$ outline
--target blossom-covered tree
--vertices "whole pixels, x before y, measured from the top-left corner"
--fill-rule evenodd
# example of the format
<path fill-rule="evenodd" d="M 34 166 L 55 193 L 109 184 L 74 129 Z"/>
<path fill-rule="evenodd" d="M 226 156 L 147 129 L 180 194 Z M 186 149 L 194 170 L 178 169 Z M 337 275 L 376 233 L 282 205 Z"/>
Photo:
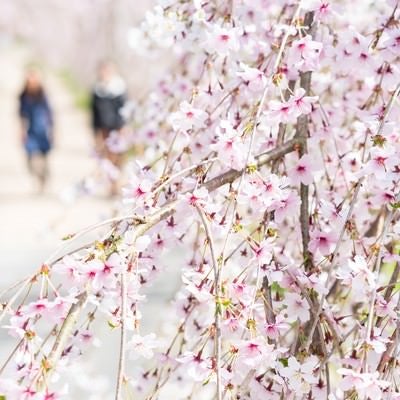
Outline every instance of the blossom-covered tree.
<path fill-rule="evenodd" d="M 142 158 L 130 166 L 131 182 L 123 191 L 124 214 L 65 238 L 69 249 L 89 230 L 108 228 L 95 243 L 71 250 L 60 249 L 31 276 L 2 293 L 1 319 L 17 343 L 0 369 L 0 391 L 6 399 L 45 399 L 68 398 L 54 378 L 79 360 L 94 336 L 92 321 L 96 318 L 120 331 L 119 367 L 116 376 L 115 398 L 170 399 L 167 388 L 176 387 L 174 399 L 398 399 L 400 381 L 399 208 L 400 148 L 399 131 L 400 53 L 398 0 L 376 1 L 362 21 L 356 19 L 365 2 L 310 0 L 251 0 L 201 1 L 164 0 L 149 14 L 140 31 L 132 33 L 131 40 L 139 40 L 150 51 L 166 46 L 177 61 L 137 110 L 131 141 L 147 144 Z M 183 285 L 173 299 L 174 317 L 168 322 L 175 329 L 169 340 L 140 330 L 143 290 L 160 274 L 168 275 L 170 248 L 178 250 Z M 148 360 L 140 371 L 132 368 L 139 357 Z M 28 300 L 28 293 L 37 289 L 37 298 Z"/>

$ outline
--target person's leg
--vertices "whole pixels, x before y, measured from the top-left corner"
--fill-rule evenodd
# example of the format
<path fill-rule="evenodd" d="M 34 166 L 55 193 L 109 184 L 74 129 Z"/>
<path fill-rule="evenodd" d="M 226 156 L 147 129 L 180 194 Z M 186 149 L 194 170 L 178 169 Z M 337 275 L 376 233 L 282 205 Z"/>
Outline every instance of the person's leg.
<path fill-rule="evenodd" d="M 33 188 L 34 192 L 40 191 L 40 188 L 38 188 L 39 183 L 38 174 L 38 156 L 36 152 L 29 151 L 25 154 L 27 155 L 26 161 L 27 159 L 27 165 L 28 171 L 32 179 Z"/>
<path fill-rule="evenodd" d="M 107 156 L 105 154 L 106 150 L 106 145 L 105 141 L 108 135 L 108 133 L 106 129 L 98 129 L 95 133 L 95 149 L 99 157 L 103 158 Z"/>
<path fill-rule="evenodd" d="M 119 153 L 112 152 L 108 150 L 109 159 L 114 166 L 119 170 L 121 170 L 122 162 L 122 155 Z M 116 178 L 116 179 L 112 181 L 111 188 L 111 194 L 116 196 L 119 192 L 120 188 L 120 182 L 119 178 Z"/>
<path fill-rule="evenodd" d="M 38 173 L 39 187 L 41 192 L 43 192 L 46 186 L 48 179 L 49 172 L 48 169 L 48 162 L 47 153 L 42 153 L 38 155 Z"/>
<path fill-rule="evenodd" d="M 34 178 L 36 182 L 38 193 L 42 193 L 45 187 L 47 181 L 48 175 L 47 157 L 46 153 L 39 152 L 35 152 L 30 154 L 28 158 L 28 167 L 31 174 Z"/>
<path fill-rule="evenodd" d="M 109 131 L 105 132 L 104 141 L 104 157 L 115 167 L 119 170 L 120 170 L 121 166 L 121 156 L 119 153 L 113 152 L 110 149 L 108 145 L 107 147 L 107 140 L 111 132 Z M 109 193 L 111 197 L 115 196 L 119 193 L 120 189 L 120 184 L 119 177 L 115 176 L 117 177 L 110 177 L 110 189 Z"/>
<path fill-rule="evenodd" d="M 34 182 L 35 191 L 39 191 L 40 193 L 40 187 L 39 172 L 40 168 L 39 166 L 40 162 L 39 157 L 40 159 L 40 155 L 36 152 L 34 152 L 30 154 L 29 159 L 29 166 L 30 172 L 33 178 Z"/>
<path fill-rule="evenodd" d="M 28 152 L 26 153 L 27 157 L 27 164 L 28 170 L 31 175 L 34 175 L 34 170 L 33 165 L 32 154 Z"/>

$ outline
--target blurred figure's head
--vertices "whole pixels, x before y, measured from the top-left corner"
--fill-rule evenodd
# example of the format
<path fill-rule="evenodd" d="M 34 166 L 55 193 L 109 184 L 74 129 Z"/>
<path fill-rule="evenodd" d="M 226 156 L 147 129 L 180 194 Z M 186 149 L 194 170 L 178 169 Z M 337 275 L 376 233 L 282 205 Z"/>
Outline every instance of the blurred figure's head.
<path fill-rule="evenodd" d="M 108 60 L 107 60 L 100 62 L 97 73 L 98 77 L 98 80 L 104 82 L 110 81 L 116 74 L 117 76 L 117 69 L 115 65 L 112 61 Z"/>
<path fill-rule="evenodd" d="M 44 92 L 43 87 L 41 75 L 38 69 L 33 68 L 29 68 L 26 74 L 25 83 L 25 84 L 23 92 L 28 95 L 35 97 L 42 97 Z"/>

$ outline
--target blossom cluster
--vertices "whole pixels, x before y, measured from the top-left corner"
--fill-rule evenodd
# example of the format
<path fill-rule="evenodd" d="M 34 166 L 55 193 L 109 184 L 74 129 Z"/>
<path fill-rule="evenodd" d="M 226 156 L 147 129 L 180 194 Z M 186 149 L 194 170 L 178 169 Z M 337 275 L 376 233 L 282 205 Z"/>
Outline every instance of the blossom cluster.
<path fill-rule="evenodd" d="M 398 2 L 392 0 L 373 5 L 362 21 L 352 21 L 354 2 L 275 0 L 186 1 L 164 0 L 148 16 L 139 35 L 149 48 L 166 47 L 177 60 L 170 74 L 164 77 L 137 110 L 132 141 L 147 145 L 140 160 L 129 166 L 130 180 L 123 191 L 124 214 L 107 222 L 112 230 L 94 244 L 47 263 L 24 287 L 40 283 L 40 297 L 32 302 L 5 301 L 3 313 L 8 319 L 7 327 L 19 343 L 5 367 L 11 378 L 0 379 L 0 391 L 9 399 L 51 399 L 56 398 L 52 378 L 80 358 L 86 346 L 95 342 L 92 320 L 101 314 L 110 327 L 121 330 L 121 347 L 116 398 L 129 398 L 127 392 L 144 399 L 169 399 L 175 387 L 174 398 L 235 399 L 399 399 L 399 344 L 400 209 L 399 70 L 400 44 Z M 157 337 L 153 332 L 140 332 L 141 305 L 146 299 L 143 289 L 161 275 L 168 279 L 171 248 L 178 253 L 182 284 L 171 305 L 174 311 L 168 321 L 170 337 Z M 125 352 L 131 359 L 146 358 L 145 367 L 135 369 L 125 358 Z M 48 326 L 55 338 L 42 335 L 40 326 Z M 85 320 L 83 309 L 90 310 Z"/>

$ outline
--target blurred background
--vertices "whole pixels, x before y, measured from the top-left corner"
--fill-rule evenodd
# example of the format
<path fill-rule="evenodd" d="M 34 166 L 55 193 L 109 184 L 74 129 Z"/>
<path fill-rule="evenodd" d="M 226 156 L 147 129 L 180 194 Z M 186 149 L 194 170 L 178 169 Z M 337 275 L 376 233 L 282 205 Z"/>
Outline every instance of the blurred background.
<path fill-rule="evenodd" d="M 36 270 L 59 246 L 63 237 L 113 215 L 119 204 L 118 196 L 110 197 L 105 189 L 96 187 L 100 162 L 94 153 L 95 144 L 90 113 L 90 94 L 94 84 L 99 63 L 103 60 L 113 60 L 126 84 L 129 101 L 135 103 L 144 98 L 151 87 L 165 69 L 168 59 L 164 56 L 143 57 L 139 41 L 132 40 L 132 29 L 138 26 L 155 1 L 151 0 L 0 0 L 0 255 L 0 291 Z M 39 71 L 54 118 L 54 146 L 49 155 L 49 178 L 44 191 L 39 193 L 28 170 L 26 152 L 21 136 L 21 122 L 19 112 L 19 97 L 23 89 L 27 71 L 33 66 Z M 111 333 L 104 321 L 97 332 L 107 344 L 100 352 L 95 347 L 89 355 L 90 365 L 83 363 L 71 372 L 71 377 L 63 380 L 75 381 L 75 398 L 106 399 L 114 385 L 118 332 Z M 171 297 L 175 282 L 170 277 L 171 285 L 156 285 L 150 302 L 144 306 L 143 333 L 159 329 L 160 319 L 155 317 L 165 301 Z M 0 359 L 4 360 L 14 343 L 3 328 L 0 333 Z M 85 394 L 88 387 L 92 388 L 91 394 Z"/>
<path fill-rule="evenodd" d="M 0 287 L 30 271 L 58 246 L 60 237 L 108 216 L 111 212 L 113 203 L 107 196 L 82 196 L 80 190 L 83 183 L 88 184 L 96 177 L 98 163 L 93 155 L 94 143 L 89 110 L 90 92 L 95 80 L 97 67 L 102 60 L 113 60 L 127 85 L 129 99 L 135 102 L 146 95 L 151 84 L 161 72 L 163 63 L 156 59 L 143 58 L 138 48 L 132 48 L 130 33 L 143 19 L 147 10 L 152 7 L 155 1 L 109 0 L 0 0 L 0 219 L 0 244 L 2 270 L 10 271 L 1 279 Z M 49 181 L 43 194 L 38 195 L 28 171 L 26 157 L 20 133 L 21 124 L 18 112 L 18 99 L 23 87 L 26 71 L 33 65 L 39 69 L 47 96 L 54 115 L 54 147 L 49 156 Z"/>

